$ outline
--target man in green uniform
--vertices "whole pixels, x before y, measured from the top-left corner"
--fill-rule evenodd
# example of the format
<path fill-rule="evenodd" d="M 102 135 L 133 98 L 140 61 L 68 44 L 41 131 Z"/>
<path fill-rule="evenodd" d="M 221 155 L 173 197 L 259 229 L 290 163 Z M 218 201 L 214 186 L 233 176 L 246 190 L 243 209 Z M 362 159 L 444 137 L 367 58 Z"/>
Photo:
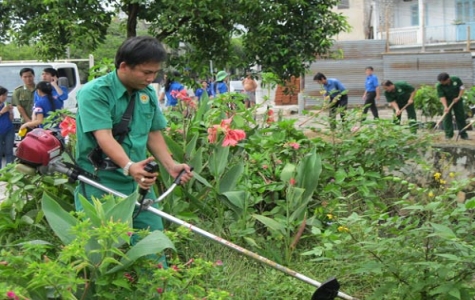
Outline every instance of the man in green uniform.
<path fill-rule="evenodd" d="M 166 126 L 166 121 L 158 105 L 158 100 L 154 89 L 150 86 L 160 70 L 162 62 L 166 61 L 166 52 L 160 42 L 151 37 L 141 36 L 128 39 L 121 45 L 116 54 L 115 63 L 116 70 L 85 84 L 77 94 L 78 109 L 77 116 L 77 139 L 76 156 L 78 165 L 87 171 L 97 175 L 101 184 L 120 192 L 129 195 L 136 191 L 137 187 L 149 190 L 156 180 L 158 173 L 149 173 L 143 169 L 148 162 L 158 159 L 171 176 L 176 177 L 182 170 L 186 171 L 182 178 L 183 183 L 187 182 L 192 176 L 189 166 L 185 164 L 178 164 L 172 159 L 162 133 Z M 135 229 L 163 230 L 163 225 L 160 217 L 148 211 L 143 211 L 132 221 Z M 121 144 L 112 134 L 114 125 L 120 123 L 132 99 L 134 108 L 128 130 Z M 101 198 L 107 193 L 82 182 L 75 190 L 75 203 L 78 210 L 82 209 L 78 198 L 80 193 L 91 201 L 91 197 Z M 98 163 L 95 156 L 89 156 L 98 145 L 101 150 L 99 156 L 103 159 L 108 158 L 110 162 L 108 167 Z M 146 198 L 157 199 L 151 190 Z M 147 158 L 147 149 L 154 157 Z M 137 242 L 134 235 L 132 243 Z"/>
<path fill-rule="evenodd" d="M 34 70 L 31 68 L 22 68 L 20 71 L 20 76 L 24 84 L 15 88 L 12 97 L 12 104 L 17 107 L 22 119 L 22 123 L 25 123 L 31 121 L 34 95 L 35 87 L 34 76 L 35 78 Z"/>
<path fill-rule="evenodd" d="M 389 102 L 395 112 L 396 117 L 395 122 L 399 125 L 401 121 L 401 117 L 403 110 L 406 110 L 411 132 L 416 133 L 417 131 L 417 119 L 415 109 L 413 104 L 414 100 L 415 92 L 416 92 L 414 87 L 405 82 L 396 82 L 394 83 L 387 79 L 383 84 L 383 88 L 385 92 L 385 96 L 388 103 Z"/>
<path fill-rule="evenodd" d="M 441 102 L 444 107 L 444 113 L 448 113 L 447 114 L 443 121 L 446 139 L 451 139 L 454 135 L 452 111 L 454 112 L 457 126 L 459 130 L 463 129 L 466 125 L 466 121 L 462 98 L 465 88 L 459 77 L 451 76 L 445 72 L 439 74 L 437 78 L 439 82 L 437 86 L 437 92 Z M 469 139 L 465 130 L 460 135 L 461 138 L 466 140 Z M 449 106 L 454 103 L 450 111 Z"/>

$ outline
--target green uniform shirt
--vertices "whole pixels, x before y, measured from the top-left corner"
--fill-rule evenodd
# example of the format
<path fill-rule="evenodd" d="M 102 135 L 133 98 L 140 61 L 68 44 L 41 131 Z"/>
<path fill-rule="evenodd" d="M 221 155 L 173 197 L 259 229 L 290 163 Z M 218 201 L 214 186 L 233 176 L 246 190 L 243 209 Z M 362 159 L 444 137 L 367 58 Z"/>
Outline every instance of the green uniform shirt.
<path fill-rule="evenodd" d="M 391 92 L 385 91 L 385 95 L 387 102 L 391 102 L 396 101 L 399 107 L 400 108 L 401 108 L 407 104 L 411 94 L 414 92 L 415 88 L 407 83 L 405 82 L 396 82 L 394 83 L 395 89 Z"/>
<path fill-rule="evenodd" d="M 453 99 L 458 97 L 460 90 L 463 85 L 462 81 L 458 77 L 452 76 L 450 78 L 451 81 L 449 85 L 447 85 L 437 84 L 437 89 L 438 97 L 440 98 L 445 97 L 447 101 L 449 101 L 448 105 L 449 104 L 450 104 Z"/>
<path fill-rule="evenodd" d="M 34 102 L 34 93 L 35 89 L 29 90 L 26 86 L 22 85 L 23 86 L 18 86 L 14 91 L 12 97 L 12 104 L 15 106 L 19 106 L 23 107 L 28 116 L 31 118 L 32 114 L 32 110 Z"/>
<path fill-rule="evenodd" d="M 79 166 L 89 172 L 94 173 L 94 168 L 88 159 L 88 154 L 98 145 L 92 132 L 103 129 L 112 129 L 113 125 L 119 123 L 128 105 L 130 97 L 125 86 L 120 81 L 115 71 L 85 84 L 77 94 L 78 109 L 77 114 L 77 135 L 76 158 Z M 158 100 L 154 89 L 151 86 L 133 93 L 132 97 L 135 97 L 135 107 L 132 120 L 129 126 L 130 131 L 122 143 L 123 148 L 131 160 L 136 162 L 146 159 L 148 136 L 149 132 L 165 129 L 167 122 L 158 105 Z M 100 183 L 111 188 L 128 195 L 134 192 L 137 186 L 132 177 L 125 176 L 122 169 L 115 170 L 98 170 L 97 173 Z M 77 192 L 85 194 L 89 199 L 91 195 L 99 196 L 105 193 L 85 184 L 86 191 L 82 189 L 80 184 Z"/>

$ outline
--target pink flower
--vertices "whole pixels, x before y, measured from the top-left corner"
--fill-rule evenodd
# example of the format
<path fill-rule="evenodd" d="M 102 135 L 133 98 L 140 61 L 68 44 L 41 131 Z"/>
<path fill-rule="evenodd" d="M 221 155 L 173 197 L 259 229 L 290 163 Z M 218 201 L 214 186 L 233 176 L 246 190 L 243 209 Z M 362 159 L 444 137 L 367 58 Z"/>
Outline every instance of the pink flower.
<path fill-rule="evenodd" d="M 293 178 L 291 178 L 289 182 L 291 186 L 294 186 L 296 184 L 296 180 Z"/>
<path fill-rule="evenodd" d="M 129 232 L 131 231 L 127 232 L 127 234 L 129 237 L 133 235 L 133 232 Z"/>
<path fill-rule="evenodd" d="M 217 138 L 218 132 L 224 132 L 225 136 L 222 146 L 224 147 L 229 146 L 235 146 L 241 140 L 245 139 L 246 133 L 242 130 L 237 129 L 235 130 L 231 129 L 232 118 L 228 118 L 230 119 L 225 119 L 221 121 L 220 125 L 214 125 L 208 129 L 208 142 L 212 143 L 216 142 Z"/>
<path fill-rule="evenodd" d="M 19 297 L 12 291 L 8 291 L 7 294 L 8 299 L 20 300 L 19 299 Z"/>
<path fill-rule="evenodd" d="M 208 129 L 208 141 L 211 143 L 215 143 L 217 139 L 217 134 L 219 126 L 220 125 L 213 125 L 213 127 L 209 128 Z"/>
<path fill-rule="evenodd" d="M 222 266 L 223 264 L 224 263 L 220 260 L 217 260 L 214 264 L 214 266 Z"/>
<path fill-rule="evenodd" d="M 185 89 L 179 91 L 174 90 L 169 94 L 173 97 L 180 100 L 185 101 L 191 101 L 191 97 L 190 97 Z"/>
<path fill-rule="evenodd" d="M 289 143 L 289 146 L 295 149 L 296 150 L 298 150 L 300 146 L 298 143 L 292 142 L 293 143 Z"/>
<path fill-rule="evenodd" d="M 160 264 L 157 264 L 157 268 L 159 269 L 163 269 L 163 267 L 162 263 L 158 263 Z"/>
<path fill-rule="evenodd" d="M 277 160 L 274 162 L 278 165 L 282 164 L 282 161 L 281 160 Z"/>
<path fill-rule="evenodd" d="M 76 121 L 74 118 L 67 116 L 59 125 L 59 126 L 61 130 L 61 135 L 64 137 L 68 136 L 70 134 L 75 134 L 76 132 Z"/>
<path fill-rule="evenodd" d="M 267 112 L 267 117 L 266 121 L 268 125 L 269 124 L 275 122 L 274 117 L 274 111 L 271 109 L 270 108 Z"/>
<path fill-rule="evenodd" d="M 263 170 L 264 169 L 268 169 L 268 165 L 264 165 L 266 164 L 262 165 Z"/>
<path fill-rule="evenodd" d="M 175 271 L 177 271 L 178 273 L 179 269 L 179 268 L 175 265 L 174 264 L 171 268 Z"/>
<path fill-rule="evenodd" d="M 354 126 L 353 128 L 352 126 L 351 132 L 353 133 L 359 130 L 359 127 L 358 126 Z"/>
<path fill-rule="evenodd" d="M 242 130 L 235 130 L 229 129 L 225 136 L 222 146 L 224 147 L 229 146 L 236 146 L 239 141 L 244 139 L 246 136 L 245 132 Z"/>
<path fill-rule="evenodd" d="M 158 294 L 162 294 L 163 292 L 163 288 L 157 288 L 156 290 Z"/>

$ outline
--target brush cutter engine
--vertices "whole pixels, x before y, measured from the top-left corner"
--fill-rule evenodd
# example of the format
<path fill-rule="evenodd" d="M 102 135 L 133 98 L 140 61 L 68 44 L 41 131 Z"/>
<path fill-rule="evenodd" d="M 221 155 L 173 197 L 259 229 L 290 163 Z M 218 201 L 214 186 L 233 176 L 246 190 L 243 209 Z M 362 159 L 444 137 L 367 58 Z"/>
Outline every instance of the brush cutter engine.
<path fill-rule="evenodd" d="M 62 139 L 57 132 L 46 130 L 41 128 L 37 128 L 29 132 L 23 140 L 19 144 L 16 152 L 16 156 L 19 162 L 26 165 L 36 168 L 42 166 L 48 166 L 53 161 L 59 158 L 63 151 L 63 144 L 60 139 Z"/>

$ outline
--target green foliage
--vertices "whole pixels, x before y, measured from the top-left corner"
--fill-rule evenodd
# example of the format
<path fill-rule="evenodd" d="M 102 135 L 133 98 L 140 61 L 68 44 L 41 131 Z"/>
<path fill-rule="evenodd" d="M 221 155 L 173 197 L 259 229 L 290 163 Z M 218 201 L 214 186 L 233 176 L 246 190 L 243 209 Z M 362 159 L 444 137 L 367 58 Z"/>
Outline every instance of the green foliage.
<path fill-rule="evenodd" d="M 416 92 L 414 99 L 414 103 L 415 109 L 420 110 L 422 115 L 427 118 L 432 118 L 439 115 L 443 115 L 443 106 L 440 101 L 437 95 L 437 91 L 435 87 L 436 86 L 422 85 Z"/>
<path fill-rule="evenodd" d="M 111 21 L 113 11 L 105 9 L 102 1 L 54 1 L 39 1 L 7 0 L 0 3 L 0 11 L 8 11 L 8 17 L 2 18 L 2 31 L 12 38 L 20 45 L 28 45 L 34 40 L 35 51 L 41 59 L 49 60 L 65 56 L 67 47 L 72 44 L 81 45 L 83 49 L 93 49 L 103 42 L 108 27 Z"/>
<path fill-rule="evenodd" d="M 96 63 L 93 67 L 89 69 L 89 72 L 88 81 L 94 80 L 92 79 L 105 75 L 110 72 L 116 69 L 115 68 L 114 60 L 109 58 L 103 58 L 100 62 Z"/>

